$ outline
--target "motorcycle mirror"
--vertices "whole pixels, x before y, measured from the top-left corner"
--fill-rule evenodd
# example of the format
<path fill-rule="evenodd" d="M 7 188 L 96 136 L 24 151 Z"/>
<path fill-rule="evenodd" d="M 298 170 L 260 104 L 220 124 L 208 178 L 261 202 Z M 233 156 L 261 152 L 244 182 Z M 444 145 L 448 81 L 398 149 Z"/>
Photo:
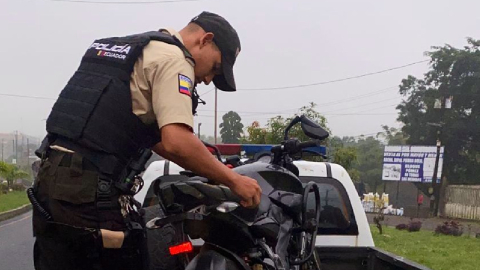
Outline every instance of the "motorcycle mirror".
<path fill-rule="evenodd" d="M 304 133 L 309 137 L 315 139 L 322 140 L 326 139 L 329 135 L 329 133 L 319 125 L 304 115 L 303 114 L 300 118 L 301 126 Z"/>
<path fill-rule="evenodd" d="M 223 202 L 223 203 L 216 207 L 216 210 L 222 213 L 228 213 L 233 211 L 240 206 L 239 205 L 239 204 L 235 202 Z"/>
<path fill-rule="evenodd" d="M 301 121 L 301 118 L 298 116 L 296 116 L 287 127 L 284 132 L 284 140 L 288 140 L 288 134 L 290 129 L 296 124 Z"/>
<path fill-rule="evenodd" d="M 215 154 L 217 158 L 220 162 L 223 162 L 221 156 L 221 154 L 218 148 L 215 146 L 211 144 L 204 141 L 202 141 L 202 142 L 212 154 Z"/>

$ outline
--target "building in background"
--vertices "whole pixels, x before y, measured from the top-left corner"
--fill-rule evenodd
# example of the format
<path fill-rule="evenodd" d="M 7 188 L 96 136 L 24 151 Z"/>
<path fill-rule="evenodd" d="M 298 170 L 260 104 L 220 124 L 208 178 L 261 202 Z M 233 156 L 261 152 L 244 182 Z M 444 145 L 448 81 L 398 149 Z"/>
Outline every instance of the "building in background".
<path fill-rule="evenodd" d="M 0 161 L 4 161 L 8 163 L 16 164 L 21 167 L 30 167 L 31 165 L 37 158 L 34 153 L 34 152 L 39 146 L 41 142 L 41 138 L 36 137 L 27 135 L 17 131 L 9 133 L 0 133 Z"/>

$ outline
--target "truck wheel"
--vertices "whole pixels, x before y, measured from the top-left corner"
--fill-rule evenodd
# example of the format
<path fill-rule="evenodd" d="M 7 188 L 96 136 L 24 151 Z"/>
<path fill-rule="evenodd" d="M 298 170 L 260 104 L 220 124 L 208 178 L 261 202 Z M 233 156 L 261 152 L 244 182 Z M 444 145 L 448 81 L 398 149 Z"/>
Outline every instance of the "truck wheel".
<path fill-rule="evenodd" d="M 163 228 L 151 230 L 147 228 L 147 241 L 149 256 L 150 265 L 149 270 L 181 270 L 181 266 L 180 262 L 176 256 L 171 256 L 168 247 L 175 243 L 175 238 L 176 234 L 173 225 L 167 223 Z M 145 208 L 145 217 L 144 215 L 145 223 L 152 219 L 159 216 L 161 212 L 159 205 L 149 206 Z"/>

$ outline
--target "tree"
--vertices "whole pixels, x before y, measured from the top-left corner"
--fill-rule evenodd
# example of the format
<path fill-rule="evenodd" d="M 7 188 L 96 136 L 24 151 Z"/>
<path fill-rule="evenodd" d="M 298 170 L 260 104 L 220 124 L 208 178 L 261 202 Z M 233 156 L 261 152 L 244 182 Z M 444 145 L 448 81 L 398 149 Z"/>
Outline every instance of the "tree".
<path fill-rule="evenodd" d="M 267 132 L 265 128 L 261 128 L 259 123 L 258 121 L 254 121 L 251 125 L 247 127 L 247 131 L 248 135 L 242 138 L 242 143 L 261 144 L 266 144 L 266 138 Z"/>
<path fill-rule="evenodd" d="M 398 107 L 399 113 L 398 120 L 404 123 L 402 130 L 408 137 L 407 143 L 413 145 L 435 145 L 438 136 L 445 147 L 444 166 L 443 172 L 449 179 L 449 183 L 480 183 L 480 142 L 480 41 L 469 38 L 465 47 L 460 49 L 449 45 L 432 47 L 432 51 L 426 53 L 430 58 L 430 70 L 425 74 L 423 80 L 410 75 L 402 81 L 399 92 L 406 98 Z M 446 98 L 453 97 L 451 109 L 445 110 Z M 439 101 L 442 109 L 435 108 L 435 103 Z"/>
<path fill-rule="evenodd" d="M 200 140 L 201 140 L 208 143 L 213 144 L 215 144 L 215 138 L 212 136 L 208 136 L 203 134 L 200 136 Z"/>
<path fill-rule="evenodd" d="M 346 169 L 353 181 L 357 182 L 361 181 L 368 185 L 370 188 L 375 190 L 382 182 L 383 144 L 378 140 L 373 137 L 362 137 L 357 140 L 353 137 L 346 136 L 342 138 L 337 136 L 328 138 L 325 143 L 328 147 L 330 156 L 333 162 L 340 164 Z M 287 126 L 295 115 L 286 119 L 281 116 L 272 117 L 268 122 L 265 128 L 260 127 L 260 125 L 257 121 L 253 122 L 251 126 L 247 127 L 247 136 L 243 139 L 243 143 L 264 144 L 277 144 L 283 141 L 284 131 Z M 328 127 L 326 118 L 315 110 L 316 104 L 311 102 L 310 104 L 299 109 L 299 115 L 304 114 L 319 124 L 324 128 L 331 133 Z M 403 133 L 397 130 L 386 126 L 383 128 L 388 130 L 387 136 L 391 136 L 394 139 L 386 138 L 386 140 L 395 143 L 400 143 L 403 139 Z M 303 141 L 310 140 L 303 133 L 300 125 L 296 125 L 290 131 L 290 136 L 298 138 Z"/>
<path fill-rule="evenodd" d="M 17 166 L 3 162 L 0 162 L 0 175 L 7 180 L 7 190 L 9 190 L 13 186 L 13 182 L 18 179 L 30 176 L 27 172 L 20 170 Z"/>
<path fill-rule="evenodd" d="M 350 177 L 354 182 L 358 182 L 360 179 L 360 172 L 356 169 L 352 167 L 354 167 L 357 160 L 357 150 L 355 147 L 349 146 L 347 147 L 343 146 L 339 146 L 341 147 L 337 147 L 333 154 L 333 162 L 334 162 L 340 165 L 346 169 Z"/>
<path fill-rule="evenodd" d="M 8 169 L 8 163 L 1 161 L 0 162 L 0 176 L 1 176 L 5 175 Z"/>
<path fill-rule="evenodd" d="M 299 109 L 299 113 L 285 120 L 285 128 L 293 119 L 297 115 L 304 115 L 306 116 L 318 124 L 330 133 L 331 131 L 327 125 L 327 119 L 316 110 L 316 106 L 317 106 L 314 102 L 310 102 L 307 106 L 304 106 Z M 294 137 L 299 139 L 301 141 L 307 141 L 311 139 L 304 134 L 301 128 L 301 125 L 297 124 L 290 131 L 290 137 Z"/>
<path fill-rule="evenodd" d="M 382 137 L 386 141 L 387 145 L 405 145 L 406 143 L 406 139 L 402 131 L 392 127 L 388 127 L 387 125 L 382 125 L 383 132 L 379 132 L 377 135 L 377 138 Z"/>
<path fill-rule="evenodd" d="M 289 119 L 285 119 L 281 116 L 275 116 L 268 120 L 267 127 L 268 131 L 266 135 L 266 139 L 267 143 L 272 144 L 280 144 L 284 139 L 284 132 L 289 122 L 286 121 Z"/>
<path fill-rule="evenodd" d="M 356 141 L 354 137 L 345 137 L 341 138 L 336 136 L 329 140 L 329 146 L 330 154 L 333 158 L 333 162 L 340 164 L 345 168 L 354 182 L 364 182 L 369 188 L 369 189 L 375 192 L 382 183 L 383 146 L 381 142 L 372 136 L 366 137 L 360 137 Z"/>
<path fill-rule="evenodd" d="M 380 141 L 371 136 L 366 138 L 360 138 L 357 142 L 356 146 L 358 154 L 357 164 L 353 167 L 359 171 L 360 176 L 360 180 L 368 185 L 373 192 L 377 192 L 377 187 L 382 184 L 382 175 L 383 153 L 383 146 Z"/>
<path fill-rule="evenodd" d="M 357 160 L 357 152 L 356 148 L 352 147 L 342 147 L 344 146 L 337 148 L 333 155 L 333 162 L 337 163 L 343 167 L 348 171 L 350 169 L 354 166 L 354 162 Z"/>
<path fill-rule="evenodd" d="M 305 115 L 315 122 L 319 124 L 328 131 L 331 132 L 327 126 L 327 122 L 325 117 L 315 110 L 316 104 L 312 102 L 305 106 L 300 108 L 298 113 L 286 118 L 282 116 L 276 116 L 269 119 L 265 128 L 261 128 L 256 120 L 251 126 L 247 128 L 248 137 L 244 139 L 244 143 L 265 144 L 280 144 L 284 139 L 284 132 L 290 122 L 298 115 Z M 301 141 L 306 141 L 311 140 L 302 131 L 300 124 L 296 124 L 289 132 L 289 136 L 299 139 Z"/>
<path fill-rule="evenodd" d="M 229 111 L 229 112 L 224 115 L 223 114 L 222 120 L 223 118 L 223 123 L 220 124 L 220 132 L 223 144 L 224 143 L 239 143 L 240 141 L 241 135 L 243 132 L 243 125 L 241 122 L 241 118 L 237 113 L 233 111 Z"/>
<path fill-rule="evenodd" d="M 347 171 L 354 182 L 364 182 L 369 188 L 369 189 L 375 192 L 382 183 L 383 146 L 381 142 L 372 136 L 366 137 L 360 137 L 356 141 L 354 137 L 345 137 L 341 138 L 337 136 L 330 139 L 328 147 L 334 162 L 343 166 Z"/>

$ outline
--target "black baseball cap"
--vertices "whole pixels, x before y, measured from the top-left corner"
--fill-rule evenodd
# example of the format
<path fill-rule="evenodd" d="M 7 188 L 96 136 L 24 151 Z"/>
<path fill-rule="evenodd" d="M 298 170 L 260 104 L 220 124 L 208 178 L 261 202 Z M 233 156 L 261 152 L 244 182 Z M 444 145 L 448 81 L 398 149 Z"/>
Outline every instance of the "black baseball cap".
<path fill-rule="evenodd" d="M 199 15 L 192 19 L 191 22 L 197 24 L 206 32 L 210 32 L 214 34 L 213 40 L 221 52 L 222 58 L 222 68 L 223 72 L 222 75 L 218 75 L 213 78 L 213 82 L 218 89 L 225 91 L 236 91 L 236 86 L 233 71 L 233 66 L 241 49 L 240 41 L 236 30 L 231 26 L 229 22 L 222 17 L 216 14 L 204 11 Z"/>

